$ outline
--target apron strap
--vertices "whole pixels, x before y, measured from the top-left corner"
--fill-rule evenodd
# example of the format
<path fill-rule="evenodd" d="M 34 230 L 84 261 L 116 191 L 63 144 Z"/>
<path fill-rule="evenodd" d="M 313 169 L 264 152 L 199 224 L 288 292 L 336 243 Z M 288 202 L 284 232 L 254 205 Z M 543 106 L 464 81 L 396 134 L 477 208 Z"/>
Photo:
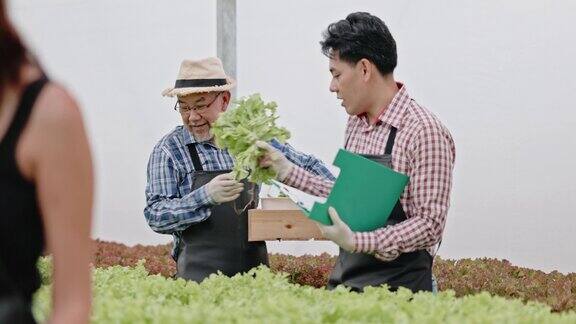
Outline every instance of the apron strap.
<path fill-rule="evenodd" d="M 195 143 L 190 143 L 192 144 L 187 144 L 187 147 L 189 151 L 195 171 L 203 171 L 202 164 L 201 164 Z"/>
<path fill-rule="evenodd" d="M 395 127 L 391 126 L 391 129 L 389 134 L 387 143 L 385 149 L 385 154 L 387 154 L 391 155 L 395 140 L 397 130 Z"/>
<path fill-rule="evenodd" d="M 397 131 L 396 127 L 391 126 L 390 134 L 389 135 L 385 150 L 385 154 L 389 154 L 391 155 L 394 144 Z M 438 251 L 441 245 L 442 241 L 441 239 L 439 243 L 438 243 L 436 248 L 432 257 L 434 258 Z M 400 206 L 399 201 L 396 207 L 395 205 L 395 209 L 399 207 Z M 405 214 L 402 220 L 406 219 Z M 394 211 L 393 213 L 392 212 L 393 216 L 395 215 Z"/>
<path fill-rule="evenodd" d="M 442 240 L 441 238 L 437 245 L 436 249 L 434 251 L 434 255 L 432 255 L 433 260 L 434 259 L 438 252 L 441 246 Z"/>

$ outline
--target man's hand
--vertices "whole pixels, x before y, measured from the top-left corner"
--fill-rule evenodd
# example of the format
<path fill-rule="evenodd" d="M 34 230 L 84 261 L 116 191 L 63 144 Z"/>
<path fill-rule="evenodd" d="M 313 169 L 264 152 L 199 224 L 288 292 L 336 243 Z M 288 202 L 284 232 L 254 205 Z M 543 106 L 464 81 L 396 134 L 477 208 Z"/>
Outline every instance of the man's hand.
<path fill-rule="evenodd" d="M 256 146 L 264 150 L 265 153 L 259 162 L 259 166 L 265 168 L 269 167 L 276 172 L 277 176 L 276 175 L 277 180 L 282 181 L 286 178 L 292 169 L 294 165 L 279 151 L 273 147 L 269 144 L 263 141 L 256 141 Z"/>
<path fill-rule="evenodd" d="M 324 225 L 319 223 L 317 224 L 321 232 L 324 237 L 331 240 L 345 250 L 350 252 L 354 251 L 355 247 L 355 239 L 354 234 L 351 230 L 348 225 L 343 222 L 336 211 L 333 207 L 329 207 L 328 210 L 329 215 L 334 225 Z"/>
<path fill-rule="evenodd" d="M 238 198 L 244 187 L 243 183 L 239 182 L 235 180 L 231 173 L 222 174 L 215 177 L 208 183 L 206 185 L 206 190 L 211 199 L 218 204 L 226 202 L 232 201 Z"/>

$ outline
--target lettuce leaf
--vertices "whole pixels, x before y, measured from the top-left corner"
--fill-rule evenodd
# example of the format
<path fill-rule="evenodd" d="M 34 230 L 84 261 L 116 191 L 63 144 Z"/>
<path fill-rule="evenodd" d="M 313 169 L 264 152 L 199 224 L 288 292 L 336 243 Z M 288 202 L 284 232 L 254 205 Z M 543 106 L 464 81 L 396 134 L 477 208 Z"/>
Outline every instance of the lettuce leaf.
<path fill-rule="evenodd" d="M 277 176 L 274 171 L 268 168 L 262 168 L 258 166 L 258 160 L 264 153 L 253 144 L 259 140 L 267 142 L 274 139 L 284 143 L 290 136 L 289 130 L 276 126 L 277 114 L 277 104 L 273 102 L 265 103 L 261 98 L 260 94 L 254 94 L 236 101 L 234 107 L 221 114 L 212 127 L 216 145 L 223 149 L 227 149 L 236 162 L 232 173 L 238 181 L 245 178 L 254 183 L 268 183 Z"/>

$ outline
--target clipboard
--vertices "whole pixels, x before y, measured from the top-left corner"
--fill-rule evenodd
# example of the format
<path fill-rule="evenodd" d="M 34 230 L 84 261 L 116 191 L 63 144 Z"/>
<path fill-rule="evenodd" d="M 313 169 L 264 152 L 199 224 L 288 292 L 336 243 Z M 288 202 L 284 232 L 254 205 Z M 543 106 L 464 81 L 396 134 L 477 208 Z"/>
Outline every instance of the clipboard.
<path fill-rule="evenodd" d="M 397 172 L 381 164 L 359 155 L 340 149 L 337 154 L 333 164 L 340 168 L 340 173 L 325 203 L 315 202 L 310 211 L 302 210 L 308 217 L 325 225 L 333 225 L 328 213 L 328 207 L 331 206 L 336 209 L 341 219 L 354 231 L 371 231 L 383 227 L 407 184 L 409 179 L 407 175 Z"/>

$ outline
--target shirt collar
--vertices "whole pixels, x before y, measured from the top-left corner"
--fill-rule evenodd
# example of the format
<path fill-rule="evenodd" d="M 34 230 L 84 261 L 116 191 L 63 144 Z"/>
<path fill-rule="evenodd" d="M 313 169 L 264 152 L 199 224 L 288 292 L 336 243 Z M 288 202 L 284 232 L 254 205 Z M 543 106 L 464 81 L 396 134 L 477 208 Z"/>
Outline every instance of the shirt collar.
<path fill-rule="evenodd" d="M 190 133 L 187 127 L 183 126 L 182 127 L 182 135 L 184 142 L 185 145 L 191 144 L 196 142 L 195 138 Z"/>
<path fill-rule="evenodd" d="M 396 128 L 400 128 L 402 117 L 405 110 L 411 101 L 411 98 L 408 93 L 405 85 L 397 81 L 397 86 L 399 90 L 393 98 L 391 102 L 388 107 L 384 110 L 380 114 L 377 118 L 377 124 L 380 120 L 383 123 L 388 124 Z M 370 121 L 369 121 L 367 116 L 365 115 L 359 116 L 367 126 L 370 125 Z"/>
<path fill-rule="evenodd" d="M 379 120 L 396 128 L 399 129 L 401 124 L 403 114 L 410 103 L 411 102 L 411 98 L 404 84 L 397 82 L 399 90 L 396 94 L 387 108 L 378 118 Z"/>

